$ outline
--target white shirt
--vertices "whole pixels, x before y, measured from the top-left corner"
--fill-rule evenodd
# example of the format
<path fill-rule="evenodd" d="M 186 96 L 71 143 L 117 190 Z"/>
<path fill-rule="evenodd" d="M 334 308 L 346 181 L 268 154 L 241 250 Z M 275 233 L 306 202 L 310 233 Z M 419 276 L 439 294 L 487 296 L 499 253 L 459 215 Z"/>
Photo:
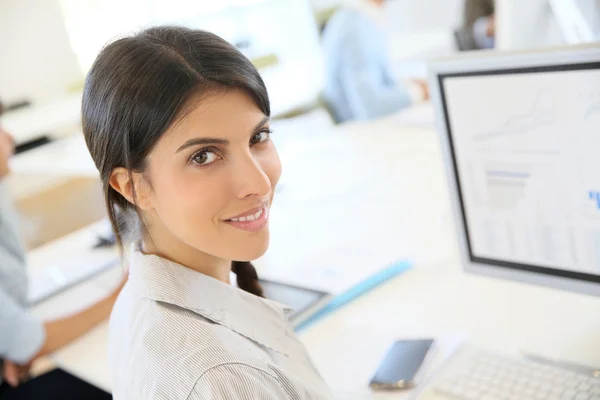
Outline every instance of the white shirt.
<path fill-rule="evenodd" d="M 232 286 L 160 257 L 131 251 L 129 279 L 118 299 L 110 319 L 110 354 L 114 385 L 113 395 L 116 400 L 153 399 L 315 399 L 331 399 L 331 393 L 312 363 L 304 347 L 297 338 L 285 315 L 290 309 L 279 304 L 250 294 Z"/>

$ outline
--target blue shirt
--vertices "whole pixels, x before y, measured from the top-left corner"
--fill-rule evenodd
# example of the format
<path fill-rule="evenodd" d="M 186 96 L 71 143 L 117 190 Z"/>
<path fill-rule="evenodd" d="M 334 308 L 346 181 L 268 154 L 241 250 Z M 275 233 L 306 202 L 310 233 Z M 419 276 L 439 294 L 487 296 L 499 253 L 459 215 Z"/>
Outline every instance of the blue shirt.
<path fill-rule="evenodd" d="M 323 96 L 338 122 L 350 120 L 369 120 L 395 112 L 410 105 L 412 101 L 408 91 L 397 83 L 392 76 L 387 53 L 385 37 L 380 28 L 366 15 L 354 9 L 341 9 L 330 19 L 323 34 L 323 46 L 326 62 L 326 85 Z"/>
<path fill-rule="evenodd" d="M 45 331 L 41 322 L 28 313 L 27 307 L 27 282 L 25 254 L 23 245 L 18 234 L 18 219 L 4 184 L 0 181 L 0 359 L 8 359 L 19 364 L 27 363 L 39 351 L 45 339 Z"/>

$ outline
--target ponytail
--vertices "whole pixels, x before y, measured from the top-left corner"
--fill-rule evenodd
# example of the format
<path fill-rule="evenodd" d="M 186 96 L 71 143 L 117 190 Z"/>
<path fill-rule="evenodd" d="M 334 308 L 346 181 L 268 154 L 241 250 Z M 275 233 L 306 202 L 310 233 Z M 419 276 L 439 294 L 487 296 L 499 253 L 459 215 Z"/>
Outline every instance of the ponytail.
<path fill-rule="evenodd" d="M 263 290 L 259 282 L 258 277 L 256 270 L 253 265 L 249 262 L 244 262 L 232 261 L 232 272 L 236 273 L 237 279 L 237 284 L 239 288 L 245 291 L 255 295 L 259 297 L 263 297 Z"/>

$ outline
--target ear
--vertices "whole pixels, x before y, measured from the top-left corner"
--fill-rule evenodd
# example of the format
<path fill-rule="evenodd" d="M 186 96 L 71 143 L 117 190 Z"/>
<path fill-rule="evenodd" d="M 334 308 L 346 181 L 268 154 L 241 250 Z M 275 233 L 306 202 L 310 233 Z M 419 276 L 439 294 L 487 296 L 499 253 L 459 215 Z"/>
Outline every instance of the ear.
<path fill-rule="evenodd" d="M 126 169 L 122 167 L 117 167 L 112 172 L 109 181 L 110 186 L 124 197 L 129 202 L 142 210 L 147 211 L 152 208 L 150 197 L 151 192 L 150 187 L 144 180 L 140 173 L 131 173 Z"/>

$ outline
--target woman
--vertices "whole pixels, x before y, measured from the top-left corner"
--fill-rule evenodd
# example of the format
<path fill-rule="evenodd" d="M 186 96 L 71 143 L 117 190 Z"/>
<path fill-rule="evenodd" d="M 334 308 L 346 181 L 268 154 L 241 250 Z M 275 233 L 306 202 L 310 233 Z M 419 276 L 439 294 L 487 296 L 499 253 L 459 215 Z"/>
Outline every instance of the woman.
<path fill-rule="evenodd" d="M 86 309 L 68 317 L 53 321 L 44 322 L 33 316 L 27 309 L 27 281 L 25 252 L 18 229 L 18 218 L 3 180 L 10 173 L 9 160 L 14 151 L 14 142 L 11 136 L 0 127 L 0 400 L 26 399 L 37 398 L 66 400 L 71 399 L 111 399 L 110 395 L 60 370 L 55 370 L 26 382 L 30 366 L 37 359 L 55 351 L 64 345 L 74 340 L 107 318 L 116 299 L 119 288 L 106 298 Z M 0 116 L 3 110 L 0 102 Z"/>
<path fill-rule="evenodd" d="M 116 304 L 111 317 L 110 349 L 115 399 L 330 399 L 330 393 L 286 319 L 287 308 L 261 297 L 262 293 L 254 267 L 249 262 L 265 253 L 269 240 L 268 218 L 274 190 L 280 176 L 281 164 L 270 138 L 270 108 L 266 87 L 253 65 L 230 44 L 209 32 L 173 27 L 157 27 L 111 43 L 99 54 L 86 80 L 83 102 L 83 126 L 86 142 L 103 179 L 107 205 L 119 243 L 123 242 L 124 231 L 135 227 L 129 253 L 129 279 Z M 134 222 L 125 225 L 115 217 L 115 208 Z M 237 274 L 238 289 L 229 284 L 230 271 Z"/>

